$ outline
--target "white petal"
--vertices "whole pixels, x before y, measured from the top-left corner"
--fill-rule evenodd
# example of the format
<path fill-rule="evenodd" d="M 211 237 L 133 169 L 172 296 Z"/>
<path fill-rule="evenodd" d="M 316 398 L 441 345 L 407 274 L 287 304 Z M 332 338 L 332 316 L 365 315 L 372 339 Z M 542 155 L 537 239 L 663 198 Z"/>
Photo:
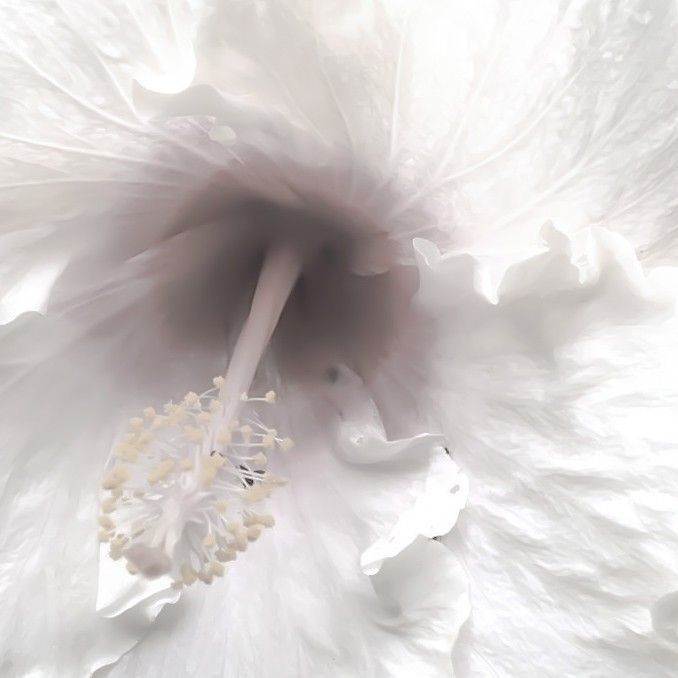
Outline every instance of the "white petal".
<path fill-rule="evenodd" d="M 451 528 L 463 499 L 462 481 L 434 435 L 397 443 L 384 455 L 385 441 L 364 442 L 379 449 L 365 461 L 348 460 L 342 451 L 355 442 L 340 429 L 335 443 L 328 446 L 327 403 L 341 401 L 349 410 L 359 398 L 355 381 L 347 390 L 338 378 L 339 396 L 334 383 L 318 390 L 310 401 L 306 393 L 289 394 L 287 403 L 295 418 L 305 421 L 303 438 L 273 469 L 288 478 L 288 485 L 275 493 L 271 501 L 277 524 L 232 564 L 224 579 L 207 588 L 187 590 L 176 607 L 166 609 L 150 636 L 111 670 L 110 676 L 144 675 L 152 671 L 246 678 L 361 675 L 397 677 L 451 675 L 450 654 L 457 634 L 469 611 L 464 574 L 454 557 L 440 545 L 419 536 Z M 374 418 L 358 419 L 351 413 L 352 432 L 361 427 L 368 431 L 376 424 Z M 431 512 L 449 508 L 447 515 L 437 516 Z M 365 563 L 364 546 L 372 555 Z"/>
<path fill-rule="evenodd" d="M 470 501 L 449 544 L 463 552 L 471 581 L 472 621 L 455 657 L 460 675 L 600 675 L 669 676 L 673 673 L 678 654 L 674 639 L 673 597 L 678 540 L 674 506 L 678 467 L 674 452 L 676 444 L 678 314 L 676 310 L 677 270 L 660 268 L 644 276 L 629 244 L 608 232 L 593 229 L 566 241 L 550 232 L 548 250 L 514 265 L 491 295 L 481 293 L 482 266 L 468 266 L 469 256 L 438 256 L 424 243 L 418 243 L 423 282 L 421 304 L 434 311 L 446 329 L 445 342 L 439 346 L 445 382 L 441 399 L 447 409 L 447 430 L 457 462 L 470 479 Z"/>
<path fill-rule="evenodd" d="M 38 675 L 56 678 L 87 675 L 116 659 L 138 641 L 156 617 L 162 606 L 176 597 L 174 592 L 152 591 L 142 599 L 132 601 L 116 616 L 110 619 L 96 613 L 98 556 L 96 529 L 100 475 L 111 432 L 110 412 L 116 412 L 116 399 L 110 394 L 103 409 L 92 367 L 93 355 L 85 344 L 73 346 L 74 334 L 65 322 L 26 313 L 0 329 L 0 351 L 3 375 L 1 425 L 3 470 L 0 479 L 2 490 L 2 547 L 0 588 L 4 605 L 0 623 L 4 651 L 2 672 L 13 676 Z"/>

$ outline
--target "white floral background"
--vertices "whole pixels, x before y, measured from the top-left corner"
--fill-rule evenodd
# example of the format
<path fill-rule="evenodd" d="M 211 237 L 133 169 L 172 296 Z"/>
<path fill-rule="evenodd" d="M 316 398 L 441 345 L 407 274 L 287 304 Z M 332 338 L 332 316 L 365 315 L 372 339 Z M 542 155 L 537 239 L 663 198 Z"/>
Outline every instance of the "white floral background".
<path fill-rule="evenodd" d="M 672 678 L 678 665 L 678 170 L 678 7 L 673 0 L 343 0 L 1 0 L 0 5 L 0 563 L 0 676 L 67 678 L 84 676 L 276 678 L 593 677 Z M 289 484 L 272 498 L 277 524 L 215 584 L 176 591 L 164 580 L 130 583 L 95 541 L 101 477 L 122 423 L 142 407 L 178 397 L 220 373 L 231 337 L 215 316 L 207 276 L 218 257 L 220 231 L 204 229 L 185 201 L 223 171 L 229 186 L 302 208 L 310 195 L 370 216 L 401 246 L 401 262 L 419 275 L 411 310 L 420 321 L 408 324 L 369 379 L 342 372 L 336 385 L 309 380 L 282 384 L 279 415 L 293 430 L 298 447 L 276 462 Z M 275 359 L 263 365 L 277 376 Z"/>

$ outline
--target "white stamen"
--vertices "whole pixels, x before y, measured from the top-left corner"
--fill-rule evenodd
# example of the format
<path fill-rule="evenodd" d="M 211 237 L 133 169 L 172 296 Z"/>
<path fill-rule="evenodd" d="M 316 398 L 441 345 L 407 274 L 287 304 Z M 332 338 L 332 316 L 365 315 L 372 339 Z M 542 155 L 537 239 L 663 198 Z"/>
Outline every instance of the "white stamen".
<path fill-rule="evenodd" d="M 247 395 L 259 363 L 301 270 L 302 260 L 293 248 L 282 245 L 272 248 L 265 258 L 247 319 L 235 346 L 227 373 L 212 380 L 215 388 L 200 395 L 190 390 L 178 404 L 171 401 L 165 404 L 160 415 L 152 406 L 143 410 L 144 417 L 151 422 L 146 429 L 143 417 L 129 419 L 129 430 L 114 450 L 113 459 L 117 459 L 103 478 L 102 487 L 111 493 L 102 500 L 99 540 L 110 543 L 109 554 L 115 561 L 125 556 L 129 571 L 150 578 L 170 574 L 175 588 L 189 586 L 198 579 L 208 584 L 225 573 L 222 563 L 231 561 L 275 521 L 269 513 L 257 514 L 253 509 L 264 503 L 275 486 L 284 482 L 265 471 L 268 461 L 265 452 L 292 447 L 290 438 L 279 438 L 276 430 L 263 426 L 255 409 L 259 403 L 276 403 L 276 392 L 269 389 L 262 398 Z M 248 423 L 240 425 L 236 419 L 240 410 L 254 412 Z M 115 512 L 115 521 L 108 514 Z"/>
<path fill-rule="evenodd" d="M 211 417 L 214 389 L 199 395 L 184 398 L 184 405 L 169 403 L 165 406 L 166 416 L 175 423 L 155 426 L 157 418 L 148 407 L 147 428 L 138 426 L 137 417 L 130 420 L 130 431 L 114 447 L 111 465 L 102 482 L 105 492 L 101 504 L 99 541 L 109 544 L 109 556 L 115 560 L 126 558 L 128 572 L 149 578 L 170 574 L 176 588 L 190 585 L 198 579 L 208 584 L 225 573 L 222 564 L 233 560 L 261 535 L 264 528 L 273 526 L 274 520 L 268 512 L 259 510 L 280 480 L 265 471 L 268 464 L 267 454 L 284 445 L 285 439 L 277 438 L 277 431 L 262 424 L 259 409 L 269 406 L 265 397 L 247 398 L 243 413 L 252 422 L 217 432 Z M 192 401 L 189 409 L 185 408 L 186 401 Z"/>

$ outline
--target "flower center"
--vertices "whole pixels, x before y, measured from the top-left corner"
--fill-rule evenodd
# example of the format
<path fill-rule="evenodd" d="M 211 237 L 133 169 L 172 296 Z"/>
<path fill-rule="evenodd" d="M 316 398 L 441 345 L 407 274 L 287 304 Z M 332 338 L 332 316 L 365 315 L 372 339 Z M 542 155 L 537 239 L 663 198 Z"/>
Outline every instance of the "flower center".
<path fill-rule="evenodd" d="M 115 560 L 126 558 L 129 572 L 151 578 L 170 574 L 176 587 L 192 584 L 197 578 L 207 583 L 224 574 L 224 564 L 233 560 L 274 523 L 274 518 L 266 509 L 266 501 L 274 487 L 284 482 L 267 471 L 268 456 L 277 450 L 292 447 L 291 439 L 279 437 L 277 431 L 263 423 L 259 411 L 275 402 L 275 393 L 271 390 L 262 397 L 241 396 L 240 420 L 223 420 L 228 407 L 217 395 L 224 382 L 223 377 L 215 377 L 213 388 L 201 394 L 190 392 L 178 403 L 166 403 L 161 414 L 151 407 L 144 409 L 144 417 L 131 418 L 127 432 L 114 448 L 112 463 L 102 482 L 105 493 L 101 506 L 99 539 L 109 544 L 109 554 Z"/>
<path fill-rule="evenodd" d="M 109 555 L 114 559 L 126 558 L 129 572 L 151 578 L 170 574 L 176 587 L 191 584 L 198 578 L 207 583 L 224 574 L 224 563 L 231 561 L 275 521 L 264 505 L 272 489 L 283 481 L 267 471 L 269 452 L 291 447 L 291 439 L 278 437 L 277 431 L 263 423 L 259 410 L 276 402 L 276 393 L 270 390 L 262 397 L 248 397 L 247 392 L 288 297 L 295 284 L 302 260 L 290 246 L 272 246 L 263 264 L 249 314 L 234 349 L 225 377 L 214 377 L 214 387 L 200 395 L 189 391 L 179 403 L 167 402 L 159 415 L 153 407 L 145 408 L 143 417 L 131 418 L 128 431 L 116 447 L 101 487 L 106 491 L 99 520 L 101 541 L 109 543 Z"/>

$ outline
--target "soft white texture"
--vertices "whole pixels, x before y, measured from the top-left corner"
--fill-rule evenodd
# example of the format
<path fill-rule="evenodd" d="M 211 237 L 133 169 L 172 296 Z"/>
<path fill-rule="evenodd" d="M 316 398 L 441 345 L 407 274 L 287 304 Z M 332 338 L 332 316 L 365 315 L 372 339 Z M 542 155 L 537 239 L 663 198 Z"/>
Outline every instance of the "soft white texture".
<path fill-rule="evenodd" d="M 444 228 L 455 254 L 439 258 L 434 247 L 419 240 L 422 307 L 438 320 L 438 394 L 414 392 L 417 408 L 445 425 L 460 467 L 471 477 L 471 503 L 452 546 L 463 551 L 475 611 L 454 656 L 459 676 L 672 675 L 676 663 L 675 386 L 675 323 L 671 303 L 655 297 L 661 287 L 676 290 L 672 272 L 656 270 L 645 280 L 631 249 L 608 231 L 624 234 L 647 265 L 675 261 L 677 63 L 674 1 L 478 2 L 282 2 L 90 3 L 7 2 L 0 8 L 4 105 L 0 243 L 0 314 L 6 323 L 23 309 L 44 310 L 45 293 L 17 304 L 17 294 L 32 272 L 76 262 L 56 301 L 77 305 L 80 295 L 101 300 L 74 318 L 23 316 L 0 328 L 2 485 L 1 634 L 6 640 L 0 673 L 80 676 L 117 657 L 141 637 L 164 598 L 135 609 L 132 627 L 104 618 L 106 647 L 92 642 L 97 559 L 91 531 L 98 475 L 118 418 L 155 395 L 141 377 L 150 375 L 161 398 L 212 375 L 219 357 L 187 356 L 184 365 L 158 340 L 165 317 L 137 300 L 154 290 L 134 257 L 154 243 L 183 190 L 222 162 L 224 149 L 237 159 L 237 142 L 312 166 L 328 167 L 338 158 L 352 170 L 327 184 L 396 218 L 407 203 L 420 211 L 420 222 Z M 459 567 L 441 545 L 416 540 L 369 581 L 346 564 L 360 606 L 352 608 L 334 588 L 311 600 L 287 639 L 282 623 L 271 641 L 284 654 L 305 641 L 297 670 L 312 672 L 337 642 L 352 652 L 359 641 L 342 636 L 358 616 L 384 643 L 365 647 L 347 671 L 370 676 L 406 667 L 417 675 L 447 675 L 446 653 L 467 610 Z M 121 664 L 121 675 L 150 675 L 182 665 L 183 676 L 251 670 L 253 650 L 245 636 L 228 646 L 219 598 L 213 593 L 170 609 L 154 634 Z M 431 520 L 453 523 L 459 503 L 447 497 L 451 517 L 421 516 L 411 494 L 407 512 L 365 535 L 360 554 L 388 555 L 389 539 L 404 545 Z M 502 272 L 539 248 L 537 233 L 547 219 L 569 234 L 594 224 L 609 230 L 586 231 L 572 242 L 551 231 L 549 252 Z M 398 200 L 360 190 L 353 171 L 364 164 L 384 186 L 399 182 Z M 380 407 L 396 418 L 412 403 L 389 398 L 403 374 L 380 375 Z M 245 628 L 257 628 L 265 614 L 258 598 L 236 611 Z M 107 378 L 134 363 L 144 365 L 139 381 Z M 302 549 L 298 571 L 326 587 Z M 377 628 L 398 629 L 415 644 L 389 643 Z M 408 611 L 384 620 L 383 600 L 394 600 Z M 353 543 L 334 545 L 337 556 L 358 555 Z M 206 648 L 198 616 L 213 633 Z M 418 485 L 435 482 L 424 464 Z M 91 342 L 80 341 L 99 325 L 105 330 Z M 218 150 L 204 144 L 205 137 L 219 140 Z M 331 593 L 339 606 L 323 607 Z M 450 481 L 457 472 L 443 460 Z"/>
<path fill-rule="evenodd" d="M 678 270 L 660 267 L 645 277 L 628 244 L 621 237 L 599 229 L 583 231 L 571 240 L 547 227 L 544 232 L 547 250 L 509 268 L 491 302 L 481 289 L 489 271 L 468 254 L 441 256 L 429 243 L 418 243 L 422 280 L 420 300 L 446 327 L 441 353 L 450 356 L 442 389 L 450 414 L 447 431 L 461 465 L 472 479 L 470 499 L 457 536 L 445 539 L 451 547 L 462 551 L 471 581 L 472 617 L 457 647 L 455 662 L 459 675 L 484 676 L 490 668 L 496 676 L 634 675 L 648 678 L 674 675 L 678 649 L 675 643 L 675 561 L 678 555 L 675 506 L 678 395 L 676 391 L 678 327 L 676 312 Z"/>

